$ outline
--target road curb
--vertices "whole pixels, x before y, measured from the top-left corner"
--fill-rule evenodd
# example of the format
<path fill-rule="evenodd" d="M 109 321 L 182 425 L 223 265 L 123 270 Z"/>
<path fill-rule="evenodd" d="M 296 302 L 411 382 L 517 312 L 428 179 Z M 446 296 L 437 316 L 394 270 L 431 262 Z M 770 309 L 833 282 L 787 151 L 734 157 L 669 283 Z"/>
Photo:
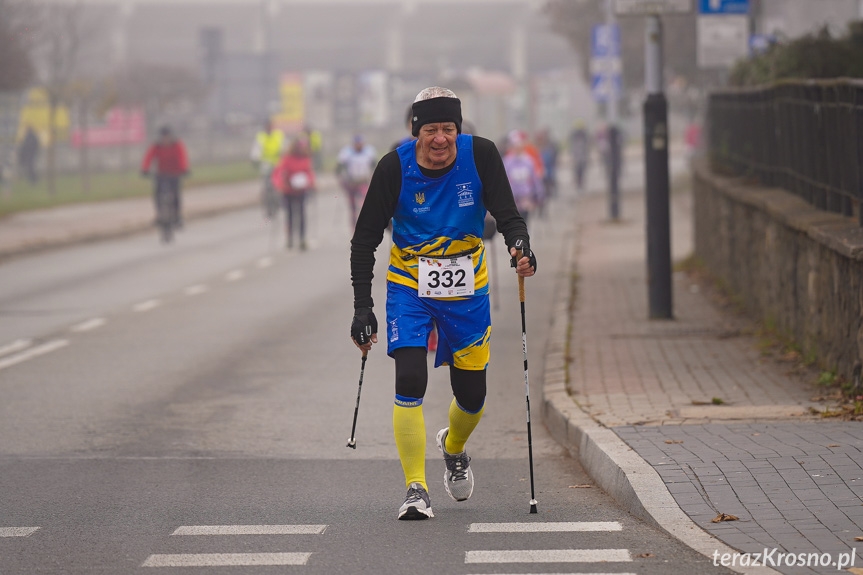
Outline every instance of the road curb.
<path fill-rule="evenodd" d="M 554 292 L 553 319 L 544 357 L 545 377 L 541 390 L 541 407 L 545 423 L 553 437 L 577 459 L 594 482 L 631 514 L 663 530 L 692 549 L 713 560 L 714 554 L 739 553 L 699 527 L 680 508 L 656 471 L 610 429 L 601 425 L 588 416 L 566 390 L 568 363 L 573 360 L 567 357 L 568 342 L 576 293 L 573 280 L 576 267 L 574 246 L 570 248 L 565 272 L 558 277 Z M 746 568 L 733 566 L 732 571 L 749 575 L 780 575 L 777 571 L 766 567 Z M 576 231 L 574 242 L 581 242 Z"/>

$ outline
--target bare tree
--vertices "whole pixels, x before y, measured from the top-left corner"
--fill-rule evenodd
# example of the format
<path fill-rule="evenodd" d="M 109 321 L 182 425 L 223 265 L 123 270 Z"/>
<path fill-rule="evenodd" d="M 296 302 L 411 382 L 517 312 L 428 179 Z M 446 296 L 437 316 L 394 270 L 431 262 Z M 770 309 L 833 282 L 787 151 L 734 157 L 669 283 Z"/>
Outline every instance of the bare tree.
<path fill-rule="evenodd" d="M 83 3 L 79 1 L 69 3 L 47 3 L 39 6 L 36 30 L 35 53 L 42 83 L 47 95 L 49 108 L 48 119 L 49 139 L 46 152 L 46 177 L 49 193 L 53 195 L 55 191 L 57 130 L 56 126 L 57 112 L 60 106 L 72 104 L 79 84 L 79 75 L 85 51 L 97 37 L 98 23 L 86 14 Z"/>
<path fill-rule="evenodd" d="M 144 110 L 149 133 L 155 132 L 153 123 L 158 119 L 177 114 L 179 111 L 199 106 L 204 102 L 207 92 L 207 88 L 202 79 L 193 71 L 183 67 L 157 64 L 133 63 L 106 79 L 106 102 L 110 105 L 140 108 Z M 128 157 L 124 162 L 128 166 Z"/>
<path fill-rule="evenodd" d="M 30 55 L 31 44 L 33 39 L 33 29 L 27 25 L 28 15 L 32 15 L 32 9 L 21 0 L 0 0 L 0 92 L 18 91 L 28 87 L 34 76 L 34 70 Z"/>

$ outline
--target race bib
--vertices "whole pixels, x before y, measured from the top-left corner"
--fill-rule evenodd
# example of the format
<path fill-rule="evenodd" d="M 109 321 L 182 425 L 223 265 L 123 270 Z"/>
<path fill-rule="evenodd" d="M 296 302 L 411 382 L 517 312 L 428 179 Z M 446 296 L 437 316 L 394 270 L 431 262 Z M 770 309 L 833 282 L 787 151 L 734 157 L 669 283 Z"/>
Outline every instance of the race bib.
<path fill-rule="evenodd" d="M 290 184 L 293 189 L 298 190 L 303 190 L 309 187 L 309 178 L 306 172 L 297 172 L 292 174 L 290 178 Z"/>
<path fill-rule="evenodd" d="M 419 257 L 418 289 L 420 297 L 445 298 L 460 297 L 474 295 L 475 287 L 475 281 L 473 259 L 470 254 L 456 258 L 448 258 L 442 259 Z"/>

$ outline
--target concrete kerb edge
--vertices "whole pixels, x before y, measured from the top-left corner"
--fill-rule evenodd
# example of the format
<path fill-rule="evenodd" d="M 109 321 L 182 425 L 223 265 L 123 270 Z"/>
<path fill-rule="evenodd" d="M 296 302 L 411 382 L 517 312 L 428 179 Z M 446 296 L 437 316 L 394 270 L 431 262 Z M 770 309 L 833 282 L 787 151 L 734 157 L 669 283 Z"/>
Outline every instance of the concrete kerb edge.
<path fill-rule="evenodd" d="M 566 273 L 560 276 L 555 290 L 554 317 L 544 359 L 546 367 L 545 378 L 541 387 L 542 400 L 541 404 L 545 423 L 553 437 L 577 459 L 594 482 L 631 514 L 663 530 L 689 547 L 712 560 L 716 551 L 719 555 L 739 553 L 698 526 L 680 508 L 656 471 L 610 429 L 601 425 L 588 416 L 569 394 L 566 388 L 566 365 L 553 367 L 554 361 L 549 356 L 565 348 L 569 323 L 572 319 L 569 312 L 572 294 L 568 281 L 575 269 L 575 249 L 570 249 Z M 779 575 L 778 571 L 765 567 L 729 567 L 732 571 L 748 575 Z"/>
<path fill-rule="evenodd" d="M 138 223 L 129 223 L 125 225 L 107 230 L 95 231 L 73 237 L 55 238 L 44 241 L 38 241 L 13 247 L 9 249 L 0 249 L 0 261 L 11 259 L 19 256 L 31 254 L 60 247 L 66 247 L 73 244 L 81 244 L 99 241 L 148 232 L 155 232 L 155 225 L 151 221 Z M 185 213 L 185 221 L 204 219 L 230 212 L 249 208 L 260 203 L 260 199 L 256 198 L 252 200 L 239 202 L 216 207 L 204 207 Z"/>

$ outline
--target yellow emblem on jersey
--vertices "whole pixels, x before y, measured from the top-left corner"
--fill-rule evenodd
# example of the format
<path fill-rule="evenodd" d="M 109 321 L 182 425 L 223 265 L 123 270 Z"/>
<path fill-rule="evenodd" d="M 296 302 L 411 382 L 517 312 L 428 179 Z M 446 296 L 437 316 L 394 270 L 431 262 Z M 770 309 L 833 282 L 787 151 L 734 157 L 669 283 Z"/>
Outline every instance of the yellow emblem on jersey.
<path fill-rule="evenodd" d="M 424 192 L 416 192 L 415 197 L 417 204 L 422 205 L 425 201 L 425 199 Z"/>

